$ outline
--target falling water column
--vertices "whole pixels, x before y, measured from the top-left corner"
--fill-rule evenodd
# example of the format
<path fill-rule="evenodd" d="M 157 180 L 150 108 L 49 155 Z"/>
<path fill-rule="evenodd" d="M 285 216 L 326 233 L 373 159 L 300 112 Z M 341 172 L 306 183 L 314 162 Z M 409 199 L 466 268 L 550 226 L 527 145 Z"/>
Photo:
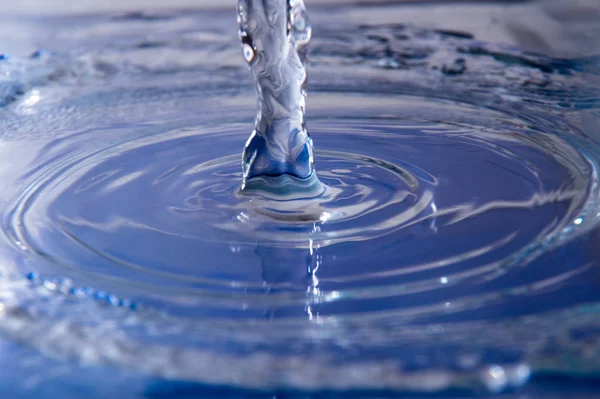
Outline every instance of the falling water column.
<path fill-rule="evenodd" d="M 255 80 L 259 107 L 254 130 L 247 142 L 243 154 L 243 190 L 253 178 L 265 178 L 285 176 L 297 180 L 315 180 L 313 146 L 305 125 L 305 87 L 307 76 L 305 67 L 307 47 L 311 37 L 311 26 L 302 0 L 239 0 L 238 11 L 238 20 L 244 57 L 250 66 Z"/>

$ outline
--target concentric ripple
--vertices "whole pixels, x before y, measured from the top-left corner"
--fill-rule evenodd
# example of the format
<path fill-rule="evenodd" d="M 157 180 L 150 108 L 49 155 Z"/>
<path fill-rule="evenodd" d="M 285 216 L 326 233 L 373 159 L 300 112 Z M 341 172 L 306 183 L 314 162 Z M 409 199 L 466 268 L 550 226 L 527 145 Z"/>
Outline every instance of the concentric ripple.
<path fill-rule="evenodd" d="M 379 96 L 376 109 L 353 110 L 353 118 L 315 117 L 310 126 L 320 145 L 316 153 L 322 190 L 316 197 L 247 196 L 240 192 L 239 144 L 244 142 L 245 130 L 234 122 L 166 130 L 135 123 L 120 127 L 124 133 L 97 142 L 98 131 L 78 133 L 46 147 L 38 167 L 23 177 L 23 190 L 15 197 L 3 225 L 13 246 L 24 255 L 33 285 L 41 284 L 35 293 L 58 303 L 31 308 L 37 314 L 53 309 L 46 319 L 30 316 L 7 302 L 4 333 L 14 337 L 28 336 L 28 328 L 56 330 L 47 324 L 67 316 L 57 331 L 36 342 L 45 352 L 86 361 L 93 352 L 95 361 L 135 368 L 153 375 L 203 383 L 255 389 L 379 389 L 433 391 L 460 388 L 497 390 L 523 385 L 540 353 L 490 353 L 504 365 L 491 365 L 484 354 L 475 350 L 466 323 L 494 323 L 504 307 L 524 316 L 546 308 L 568 306 L 579 298 L 554 297 L 564 282 L 586 278 L 590 265 L 556 264 L 550 268 L 543 258 L 585 226 L 583 219 L 596 205 L 594 165 L 566 142 L 500 113 L 442 101 Z M 82 331 L 77 319 L 98 301 L 126 309 L 113 312 L 115 330 L 96 344 L 84 343 L 98 330 L 107 331 L 103 321 L 110 311 Z M 435 345 L 425 344 L 435 323 L 446 321 L 449 333 Z M 323 93 L 312 98 L 316 105 L 338 101 L 339 95 Z M 81 337 L 66 346 L 53 338 L 64 333 Z M 308 361 L 320 375 L 306 384 Z M 514 325 L 504 337 L 488 337 L 497 344 L 519 331 Z M 331 355 L 346 358 L 343 369 L 333 363 Z M 451 354 L 438 373 L 440 352 Z M 17 304 L 33 300 L 30 294 L 19 293 Z M 407 343 L 423 349 L 405 352 Z M 263 373 L 278 364 L 277 375 Z M 425 118 L 435 108 L 437 119 Z M 117 356 L 110 348 L 123 348 Z"/>
<path fill-rule="evenodd" d="M 164 14 L 91 15 L 84 20 L 69 17 L 52 19 L 52 36 L 38 42 L 54 48 L 18 62 L 17 57 L 2 60 L 4 101 L 0 101 L 6 123 L 0 124 L 0 213 L 2 217 L 0 299 L 0 335 L 40 353 L 33 363 L 78 368 L 80 363 L 110 368 L 112 373 L 127 376 L 133 370 L 161 381 L 137 396 L 158 397 L 163 380 L 176 380 L 201 392 L 208 385 L 272 393 L 293 391 L 494 392 L 522 386 L 530 377 L 555 373 L 597 379 L 600 348 L 597 317 L 600 294 L 597 288 L 599 204 L 596 61 L 555 59 L 476 40 L 467 33 L 399 25 L 372 25 L 315 7 L 311 14 L 315 31 L 307 125 L 316 144 L 315 159 L 319 182 L 284 177 L 242 191 L 241 153 L 255 115 L 254 92 L 240 52 L 231 10 Z M 386 4 L 385 16 L 395 11 L 400 21 L 406 9 Z M 304 183 L 301 196 L 288 187 Z M 127 397 L 114 387 L 112 396 Z"/>
<path fill-rule="evenodd" d="M 473 124 L 464 119 L 470 108 L 426 101 L 412 110 L 420 113 L 425 106 L 451 107 L 457 123 L 397 118 L 314 120 L 314 136 L 319 138 L 318 167 L 322 188 L 315 194 L 300 198 L 240 193 L 239 147 L 245 133 L 235 124 L 211 128 L 191 127 L 144 136 L 87 151 L 77 150 L 55 159 L 30 175 L 6 223 L 15 246 L 47 260 L 37 271 L 51 276 L 66 275 L 79 286 L 87 285 L 176 313 L 220 317 L 222 311 L 242 317 L 255 317 L 276 310 L 278 317 L 307 315 L 307 301 L 321 316 L 395 309 L 410 313 L 419 308 L 472 295 L 483 295 L 503 288 L 510 270 L 561 234 L 588 205 L 591 166 L 564 142 L 547 143 L 540 139 L 541 132 L 497 129 Z M 531 279 L 521 278 L 519 285 L 537 282 L 540 272 Z M 551 275 L 573 272 L 568 268 L 551 271 Z M 565 152 L 555 152 L 558 144 Z M 329 101 L 329 94 L 319 100 Z"/>

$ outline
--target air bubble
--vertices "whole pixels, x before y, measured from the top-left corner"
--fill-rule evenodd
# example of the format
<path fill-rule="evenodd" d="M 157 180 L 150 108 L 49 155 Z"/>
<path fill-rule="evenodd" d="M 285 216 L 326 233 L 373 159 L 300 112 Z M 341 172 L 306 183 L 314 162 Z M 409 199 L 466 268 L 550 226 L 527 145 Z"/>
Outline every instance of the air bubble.
<path fill-rule="evenodd" d="M 247 44 L 243 44 L 243 53 L 245 60 L 249 63 L 250 63 L 254 60 L 255 54 L 255 53 L 251 46 Z"/>

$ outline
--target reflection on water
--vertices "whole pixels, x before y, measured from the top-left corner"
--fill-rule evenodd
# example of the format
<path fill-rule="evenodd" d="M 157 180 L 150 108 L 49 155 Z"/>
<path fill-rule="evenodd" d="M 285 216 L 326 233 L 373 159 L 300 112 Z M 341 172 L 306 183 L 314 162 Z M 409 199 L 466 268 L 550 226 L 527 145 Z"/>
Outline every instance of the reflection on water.
<path fill-rule="evenodd" d="M 5 358 L 24 359 L 7 368 L 11 381 L 3 390 L 25 396 L 57 391 L 59 397 L 121 394 L 132 397 L 240 395 L 250 392 L 381 391 L 397 393 L 501 392 L 524 385 L 524 394 L 537 395 L 554 389 L 544 376 L 579 377 L 586 384 L 597 379 L 598 322 L 597 253 L 593 242 L 598 232 L 598 58 L 558 58 L 480 39 L 480 30 L 435 29 L 410 18 L 428 7 L 369 5 L 357 10 L 311 6 L 313 27 L 309 111 L 319 183 L 282 177 L 259 194 L 241 191 L 240 154 L 256 111 L 253 82 L 239 51 L 234 10 L 67 15 L 44 19 L 11 34 L 24 50 L 0 62 L 0 96 L 4 123 L 0 125 L 0 206 L 2 217 L 0 300 Z M 462 6 L 459 10 L 477 15 L 497 6 Z M 306 184 L 300 196 L 289 185 Z M 397 22 L 383 25 L 374 15 Z"/>

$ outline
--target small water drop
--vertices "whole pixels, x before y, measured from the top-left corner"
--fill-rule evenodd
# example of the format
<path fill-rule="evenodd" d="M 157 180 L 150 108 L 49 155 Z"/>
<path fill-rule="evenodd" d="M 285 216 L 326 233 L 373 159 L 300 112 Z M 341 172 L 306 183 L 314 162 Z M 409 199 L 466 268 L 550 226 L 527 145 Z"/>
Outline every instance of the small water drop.
<path fill-rule="evenodd" d="M 505 370 L 502 366 L 498 365 L 492 365 L 484 371 L 482 377 L 482 381 L 489 391 L 493 393 L 497 393 L 503 391 L 507 386 L 508 382 L 508 378 Z"/>
<path fill-rule="evenodd" d="M 125 299 L 119 299 L 118 306 L 126 308 L 130 306 L 131 302 L 129 300 Z"/>
<path fill-rule="evenodd" d="M 56 291 L 58 287 L 58 286 L 55 282 L 47 280 L 43 282 L 43 286 L 47 289 L 51 291 Z"/>
<path fill-rule="evenodd" d="M 34 272 L 31 272 L 27 274 L 26 278 L 31 281 L 39 279 L 38 278 L 38 274 Z"/>
<path fill-rule="evenodd" d="M 102 300 L 106 299 L 107 295 L 107 293 L 103 291 L 98 291 L 94 293 L 94 298 L 98 300 Z"/>
<path fill-rule="evenodd" d="M 106 297 L 106 300 L 108 304 L 115 307 L 119 305 L 119 300 L 116 296 L 111 294 Z"/>

